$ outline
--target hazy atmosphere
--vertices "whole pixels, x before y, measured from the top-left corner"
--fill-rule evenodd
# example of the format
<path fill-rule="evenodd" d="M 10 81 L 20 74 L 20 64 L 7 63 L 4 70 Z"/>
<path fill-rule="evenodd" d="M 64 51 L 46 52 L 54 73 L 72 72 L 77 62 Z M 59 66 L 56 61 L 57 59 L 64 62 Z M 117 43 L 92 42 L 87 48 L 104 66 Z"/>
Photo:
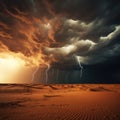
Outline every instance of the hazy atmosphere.
<path fill-rule="evenodd" d="M 120 120 L 120 0 L 0 0 L 0 120 Z"/>

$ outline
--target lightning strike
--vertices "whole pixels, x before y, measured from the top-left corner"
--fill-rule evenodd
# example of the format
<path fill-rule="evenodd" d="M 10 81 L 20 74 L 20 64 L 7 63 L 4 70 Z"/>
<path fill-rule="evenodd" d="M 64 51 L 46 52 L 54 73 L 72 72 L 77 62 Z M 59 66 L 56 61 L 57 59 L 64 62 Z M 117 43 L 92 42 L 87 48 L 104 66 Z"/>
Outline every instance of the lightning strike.
<path fill-rule="evenodd" d="M 79 56 L 75 56 L 75 57 L 80 68 L 80 79 L 82 77 L 83 71 L 83 66 L 81 65 L 80 58 Z"/>
<path fill-rule="evenodd" d="M 49 78 L 48 71 L 50 70 L 50 66 L 51 65 L 47 64 L 47 68 L 45 72 L 46 72 L 46 85 L 48 82 L 48 76 Z"/>
<path fill-rule="evenodd" d="M 32 78 L 32 84 L 34 81 L 35 76 L 39 69 L 39 67 L 37 67 L 33 73 Z"/>

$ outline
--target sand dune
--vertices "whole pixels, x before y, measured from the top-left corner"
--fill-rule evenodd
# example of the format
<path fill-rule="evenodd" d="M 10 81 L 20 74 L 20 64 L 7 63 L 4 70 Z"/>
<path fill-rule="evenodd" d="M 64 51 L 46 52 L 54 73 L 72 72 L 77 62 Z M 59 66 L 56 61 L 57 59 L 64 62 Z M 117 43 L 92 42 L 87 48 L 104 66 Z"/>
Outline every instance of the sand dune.
<path fill-rule="evenodd" d="M 0 120 L 53 120 L 120 120 L 120 108 L 119 110 L 120 104 L 120 85 L 116 85 L 112 84 L 110 85 L 104 84 L 106 85 L 100 84 L 67 84 L 55 85 L 25 84 L 1 84 L 0 87 Z"/>

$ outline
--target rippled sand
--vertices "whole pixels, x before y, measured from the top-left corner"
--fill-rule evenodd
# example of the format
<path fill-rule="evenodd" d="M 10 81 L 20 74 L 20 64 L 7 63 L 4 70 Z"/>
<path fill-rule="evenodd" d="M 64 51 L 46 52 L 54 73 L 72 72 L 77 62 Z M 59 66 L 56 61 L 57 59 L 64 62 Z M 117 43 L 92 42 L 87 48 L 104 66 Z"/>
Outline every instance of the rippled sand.
<path fill-rule="evenodd" d="M 0 120 L 120 120 L 120 85 L 116 84 L 106 85 L 108 84 L 102 85 L 104 84 L 75 84 L 47 85 L 42 85 L 38 84 L 34 85 L 19 84 L 1 84 L 0 87 Z"/>

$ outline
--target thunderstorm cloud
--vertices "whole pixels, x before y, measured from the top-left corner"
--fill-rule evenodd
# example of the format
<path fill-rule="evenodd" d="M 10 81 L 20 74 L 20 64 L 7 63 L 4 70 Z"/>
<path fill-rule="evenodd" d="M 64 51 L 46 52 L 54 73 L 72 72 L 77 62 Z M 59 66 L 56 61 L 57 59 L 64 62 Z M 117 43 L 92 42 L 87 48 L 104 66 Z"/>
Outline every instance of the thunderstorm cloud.
<path fill-rule="evenodd" d="M 81 63 L 86 65 L 93 64 L 101 63 L 115 57 L 120 55 L 120 44 L 119 40 L 120 36 L 120 4 L 119 0 L 94 0 L 91 2 L 88 0 L 28 0 L 23 0 L 25 1 L 17 0 L 1 0 L 0 3 L 0 52 L 6 51 L 7 52 L 17 53 L 21 53 L 23 58 L 34 64 L 34 57 L 38 62 L 43 63 L 55 64 L 53 63 L 67 64 L 74 65 L 74 56 L 79 56 Z"/>

